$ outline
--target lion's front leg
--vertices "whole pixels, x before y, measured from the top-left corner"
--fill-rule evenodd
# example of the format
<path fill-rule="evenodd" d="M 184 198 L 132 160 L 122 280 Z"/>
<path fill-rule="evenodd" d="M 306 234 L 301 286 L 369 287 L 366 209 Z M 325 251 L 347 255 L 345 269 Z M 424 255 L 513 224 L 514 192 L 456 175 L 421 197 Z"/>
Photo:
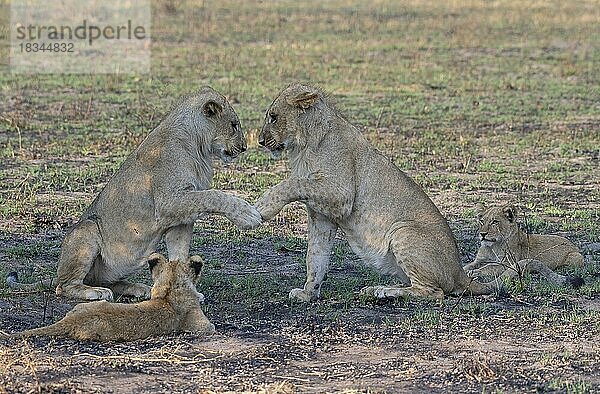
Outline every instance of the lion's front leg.
<path fill-rule="evenodd" d="M 276 215 L 290 202 L 294 201 L 293 194 L 283 186 L 281 186 L 283 182 L 268 190 L 259 198 L 255 205 L 255 207 L 261 216 L 262 220 L 270 220 Z"/>
<path fill-rule="evenodd" d="M 189 192 L 179 196 L 162 196 L 163 205 L 161 211 L 167 220 L 173 225 L 178 225 L 182 223 L 189 223 L 195 221 L 199 214 L 204 213 L 210 213 L 224 215 L 238 227 L 242 229 L 251 229 L 259 226 L 262 222 L 261 216 L 255 207 L 249 204 L 245 200 L 218 190 L 210 189 L 209 190 L 195 191 Z"/>
<path fill-rule="evenodd" d="M 480 268 L 490 262 L 481 261 L 476 259 L 476 260 L 470 263 L 467 264 L 462 268 L 466 271 L 471 271 Z"/>
<path fill-rule="evenodd" d="M 211 197 L 210 209 L 205 210 L 208 212 L 220 214 L 226 217 L 239 228 L 244 230 L 256 228 L 263 222 L 260 214 L 257 209 L 246 201 L 238 197 L 221 192 L 217 195 L 220 197 Z"/>
<path fill-rule="evenodd" d="M 321 173 L 317 172 L 306 177 L 302 177 L 292 176 L 282 181 L 265 192 L 254 205 L 260 213 L 263 220 L 269 220 L 282 210 L 284 206 L 292 202 L 297 201 L 319 200 L 327 203 L 330 199 L 328 196 L 328 190 L 332 189 L 331 185 L 327 185 Z"/>
<path fill-rule="evenodd" d="M 479 266 L 478 268 L 468 270 L 465 268 L 465 270 L 468 276 L 473 277 L 497 277 L 501 275 L 505 271 L 510 268 L 505 265 L 496 263 L 490 263 Z"/>
<path fill-rule="evenodd" d="M 187 223 L 189 224 L 184 224 L 170 228 L 165 234 L 165 243 L 167 248 L 169 261 L 187 261 L 189 257 L 189 253 L 193 232 L 193 223 Z M 203 303 L 205 299 L 204 295 L 198 292 L 198 300 Z"/>
<path fill-rule="evenodd" d="M 172 227 L 165 233 L 165 242 L 167 249 L 169 261 L 186 261 L 189 257 L 189 253 L 193 231 L 193 223 L 187 223 Z"/>
<path fill-rule="evenodd" d="M 308 248 L 306 257 L 307 271 L 307 279 L 303 289 L 297 288 L 290 291 L 289 298 L 304 302 L 312 301 L 320 298 L 321 285 L 328 270 L 330 255 L 337 230 L 337 226 L 322 215 L 308 208 Z"/>

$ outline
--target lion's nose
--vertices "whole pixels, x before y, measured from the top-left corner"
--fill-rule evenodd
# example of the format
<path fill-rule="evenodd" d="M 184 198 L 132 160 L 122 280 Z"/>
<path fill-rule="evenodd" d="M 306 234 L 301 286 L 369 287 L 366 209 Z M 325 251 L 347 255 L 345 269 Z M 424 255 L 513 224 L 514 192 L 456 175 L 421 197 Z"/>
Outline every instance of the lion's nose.
<path fill-rule="evenodd" d="M 486 235 L 489 233 L 485 232 L 480 232 L 481 239 L 485 239 Z"/>

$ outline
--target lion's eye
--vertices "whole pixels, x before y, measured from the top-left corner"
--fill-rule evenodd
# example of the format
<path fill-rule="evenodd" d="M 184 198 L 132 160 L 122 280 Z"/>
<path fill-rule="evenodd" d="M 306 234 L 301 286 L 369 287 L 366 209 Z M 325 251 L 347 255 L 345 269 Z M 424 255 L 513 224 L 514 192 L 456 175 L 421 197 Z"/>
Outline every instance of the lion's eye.
<path fill-rule="evenodd" d="M 238 132 L 239 127 L 240 127 L 238 123 L 234 122 L 231 122 L 232 129 L 234 134 Z"/>
<path fill-rule="evenodd" d="M 278 115 L 272 113 L 268 115 L 270 116 L 269 117 L 268 122 L 269 124 L 273 124 L 277 122 Z"/>

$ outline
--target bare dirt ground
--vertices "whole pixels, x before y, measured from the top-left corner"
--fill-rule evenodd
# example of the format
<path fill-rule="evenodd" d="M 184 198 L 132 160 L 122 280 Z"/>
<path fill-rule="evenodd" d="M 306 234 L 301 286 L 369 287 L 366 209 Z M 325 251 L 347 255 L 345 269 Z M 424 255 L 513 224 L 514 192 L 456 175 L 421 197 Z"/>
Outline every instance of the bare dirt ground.
<path fill-rule="evenodd" d="M 234 250 L 232 255 L 223 259 L 218 271 L 212 268 L 206 272 L 207 282 L 200 287 L 207 297 L 206 313 L 217 326 L 217 334 L 204 340 L 187 334 L 149 339 L 125 344 L 80 343 L 72 340 L 41 338 L 25 340 L 2 339 L 0 346 L 0 386 L 7 392 L 209 392 L 337 392 L 591 392 L 600 386 L 600 298 L 577 294 L 537 295 L 532 290 L 516 295 L 472 299 L 449 298 L 442 303 L 411 300 L 375 304 L 362 301 L 355 295 L 365 278 L 360 265 L 350 254 L 334 263 L 324 299 L 312 305 L 291 304 L 286 297 L 289 288 L 301 282 L 300 264 L 302 249 L 274 248 L 281 240 L 264 238 L 241 245 L 204 245 L 203 252 L 209 259 L 223 255 L 223 248 Z M 49 292 L 13 294 L 0 300 L 0 321 L 5 332 L 13 332 L 51 322 L 62 317 L 73 305 Z M 241 267 L 235 255 L 253 250 L 261 250 L 253 258 L 264 262 L 257 268 Z M 347 296 L 340 299 L 336 286 L 346 286 Z M 217 300 L 219 291 L 227 299 Z M 341 240 L 339 249 L 347 250 Z"/>

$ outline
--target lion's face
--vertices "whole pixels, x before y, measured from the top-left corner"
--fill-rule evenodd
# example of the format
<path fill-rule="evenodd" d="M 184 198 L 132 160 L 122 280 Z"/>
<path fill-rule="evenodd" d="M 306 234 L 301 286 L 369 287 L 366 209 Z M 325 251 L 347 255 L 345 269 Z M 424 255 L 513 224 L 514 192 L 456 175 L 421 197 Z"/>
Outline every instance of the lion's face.
<path fill-rule="evenodd" d="M 215 92 L 217 94 L 206 101 L 203 107 L 203 114 L 214 124 L 214 135 L 211 146 L 211 152 L 225 162 L 229 162 L 247 149 L 246 140 L 238 116 L 233 108 L 223 96 Z"/>
<path fill-rule="evenodd" d="M 480 212 L 479 217 L 479 236 L 482 246 L 492 246 L 507 240 L 516 233 L 518 227 L 517 220 L 518 211 L 513 205 L 505 205 L 503 206 L 490 208 L 486 210 L 481 207 L 477 208 Z"/>
<path fill-rule="evenodd" d="M 238 117 L 235 111 L 225 97 L 210 87 L 204 87 L 201 91 L 189 98 L 186 107 L 199 110 L 209 124 L 208 134 L 205 138 L 205 143 L 209 144 L 211 154 L 218 157 L 225 162 L 229 162 L 234 158 L 247 149 L 246 140 Z"/>
<path fill-rule="evenodd" d="M 303 138 L 303 129 L 300 124 L 302 115 L 313 107 L 320 97 L 320 93 L 312 87 L 301 84 L 293 84 L 283 90 L 273 102 L 267 111 L 264 124 L 261 132 L 259 136 L 259 144 L 266 147 L 275 155 L 279 155 L 283 151 L 295 147 Z"/>

